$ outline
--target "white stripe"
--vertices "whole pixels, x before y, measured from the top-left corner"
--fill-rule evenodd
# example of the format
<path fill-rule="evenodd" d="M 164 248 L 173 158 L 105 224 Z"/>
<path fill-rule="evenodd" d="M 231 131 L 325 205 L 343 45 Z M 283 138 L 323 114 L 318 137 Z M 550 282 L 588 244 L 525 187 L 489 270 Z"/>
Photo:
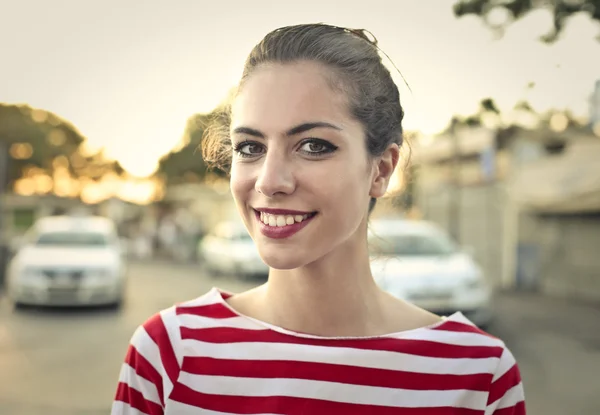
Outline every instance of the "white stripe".
<path fill-rule="evenodd" d="M 485 415 L 492 415 L 496 410 L 506 408 L 512 407 L 520 402 L 524 401 L 524 392 L 522 383 L 520 383 L 513 387 L 506 392 L 503 397 L 499 399 L 495 402 L 491 404 L 486 408 Z"/>
<path fill-rule="evenodd" d="M 500 360 L 497 368 L 494 375 L 492 382 L 495 382 L 508 372 L 516 363 L 515 359 L 511 352 L 506 348 L 504 348 L 502 356 Z"/>
<path fill-rule="evenodd" d="M 498 405 L 497 409 L 501 409 L 511 407 L 524 400 L 524 392 L 522 382 L 507 391 L 501 400 L 499 405 Z"/>
<path fill-rule="evenodd" d="M 159 374 L 164 374 L 164 370 L 158 346 L 148 334 L 142 325 L 135 332 L 131 340 L 131 344 L 142 357 L 144 357 Z"/>
<path fill-rule="evenodd" d="M 146 400 L 151 401 L 161 406 L 162 406 L 157 388 L 153 383 L 139 376 L 131 366 L 125 363 L 122 367 L 119 378 L 119 381 L 124 383 L 141 393 Z"/>
<path fill-rule="evenodd" d="M 422 340 L 455 345 L 464 346 L 504 347 L 501 341 L 481 334 L 468 332 L 456 332 L 444 330 L 417 330 L 414 332 L 409 332 L 405 335 L 400 335 L 392 338 L 416 340 Z"/>
<path fill-rule="evenodd" d="M 233 328 L 255 330 L 264 330 L 267 328 L 253 322 L 252 321 L 242 317 L 232 317 L 223 319 L 219 319 L 187 314 L 181 314 L 178 316 L 181 326 L 191 329 L 218 328 Z"/>
<path fill-rule="evenodd" d="M 181 367 L 183 360 L 183 349 L 179 346 L 181 343 L 181 335 L 179 322 L 175 307 L 174 306 L 160 312 L 161 317 L 169 338 L 169 342 L 174 352 L 177 361 L 178 367 Z M 169 397 L 173 389 L 173 385 L 168 375 L 163 372 L 163 385 L 165 398 Z"/>
<path fill-rule="evenodd" d="M 183 341 L 188 356 L 199 357 L 209 357 L 219 359 L 250 360 L 277 360 L 339 364 L 361 367 L 434 374 L 449 374 L 464 375 L 469 374 L 492 373 L 497 366 L 498 358 L 482 358 L 478 359 L 458 358 L 445 358 L 425 357 L 395 352 L 319 346 L 278 343 L 234 343 L 216 344 L 187 339 Z"/>
<path fill-rule="evenodd" d="M 364 405 L 379 405 L 393 407 L 409 407 L 413 408 L 430 407 L 458 407 L 472 409 L 484 409 L 487 399 L 487 392 L 452 390 L 408 390 L 404 389 L 358 385 L 313 380 L 295 379 L 246 378 L 234 377 L 194 375 L 183 372 L 179 382 L 201 393 L 229 396 L 227 395 L 260 397 L 281 396 L 332 401 L 337 402 Z"/>
<path fill-rule="evenodd" d="M 175 401 L 168 401 L 164 415 L 230 415 L 239 415 L 239 413 L 222 412 L 205 409 L 199 407 L 193 406 Z M 277 415 L 279 414 L 263 413 L 259 415 Z"/>
<path fill-rule="evenodd" d="M 111 414 L 112 415 L 147 415 L 132 407 L 128 404 L 124 402 L 120 401 L 114 401 L 112 405 Z"/>
<path fill-rule="evenodd" d="M 424 340 L 463 346 L 475 346 L 504 347 L 503 341 L 479 333 L 465 332 L 460 332 L 441 330 L 413 330 L 396 335 L 384 336 L 381 338 Z M 267 326 L 262 326 L 258 323 L 254 324 L 252 320 L 246 317 L 239 316 L 219 319 L 187 314 L 180 314 L 178 317 L 180 321 L 180 326 L 195 329 L 225 327 L 230 328 L 253 329 L 259 330 L 267 328 Z M 198 298 L 176 306 L 181 308 L 219 304 L 225 307 L 221 295 L 217 289 L 213 288 L 206 294 Z M 473 323 L 460 313 L 458 313 L 451 321 L 457 321 L 475 327 Z M 304 335 L 297 333 L 298 337 L 315 338 L 320 338 L 317 336 Z"/>
<path fill-rule="evenodd" d="M 382 337 L 382 339 L 415 340 L 431 341 L 437 343 L 448 344 L 464 346 L 503 347 L 503 343 L 499 340 L 483 335 L 477 333 L 445 331 L 441 330 L 417 330 L 419 331 L 409 333 Z M 265 330 L 267 327 L 241 316 L 219 319 L 187 314 L 180 314 L 178 317 L 181 326 L 191 329 L 218 328 L 235 328 L 251 330 Z M 313 336 L 307 336 L 299 335 L 299 337 L 312 338 L 316 338 Z"/>
<path fill-rule="evenodd" d="M 165 371 L 162 361 L 159 347 L 153 340 L 146 331 L 143 326 L 140 326 L 134 334 L 131 343 L 140 355 L 144 357 L 161 376 L 162 380 L 164 397 L 168 397 L 172 390 L 173 385 Z"/>
<path fill-rule="evenodd" d="M 183 356 L 182 351 L 180 347 L 178 347 L 181 341 L 180 327 L 179 320 L 179 316 L 176 315 L 176 310 L 174 306 L 169 308 L 161 311 L 160 314 L 161 317 L 169 338 L 169 342 L 173 349 L 178 363 L 180 367 L 183 360 Z"/>

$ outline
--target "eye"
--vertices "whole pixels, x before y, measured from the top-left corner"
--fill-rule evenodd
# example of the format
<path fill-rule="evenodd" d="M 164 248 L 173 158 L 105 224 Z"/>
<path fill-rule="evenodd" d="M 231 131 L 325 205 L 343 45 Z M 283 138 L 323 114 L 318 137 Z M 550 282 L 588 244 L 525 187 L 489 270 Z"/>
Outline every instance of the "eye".
<path fill-rule="evenodd" d="M 300 147 L 299 151 L 310 156 L 319 156 L 328 154 L 336 151 L 338 147 L 325 140 L 312 138 L 303 141 Z"/>
<path fill-rule="evenodd" d="M 264 152 L 264 146 L 260 143 L 249 141 L 245 141 L 235 144 L 234 151 L 241 157 L 252 157 L 260 155 Z"/>

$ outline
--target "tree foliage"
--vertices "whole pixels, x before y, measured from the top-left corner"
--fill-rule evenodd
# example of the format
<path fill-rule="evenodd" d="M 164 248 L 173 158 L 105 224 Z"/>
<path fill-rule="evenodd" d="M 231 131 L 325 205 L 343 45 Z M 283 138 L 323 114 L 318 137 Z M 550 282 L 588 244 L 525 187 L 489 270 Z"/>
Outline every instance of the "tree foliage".
<path fill-rule="evenodd" d="M 10 189 L 14 182 L 23 176 L 26 170 L 33 168 L 49 176 L 53 176 L 54 171 L 59 167 L 64 167 L 73 178 L 87 177 L 97 180 L 110 171 L 120 175 L 124 173 L 123 169 L 117 162 L 107 161 L 101 153 L 91 155 L 82 153 L 82 148 L 85 138 L 72 124 L 53 113 L 23 105 L 12 105 L 0 104 L 0 141 L 8 151 L 8 172 L 7 183 Z"/>
<path fill-rule="evenodd" d="M 206 176 L 207 168 L 202 158 L 200 147 L 204 133 L 210 118 L 211 114 L 195 114 L 188 119 L 182 141 L 180 146 L 161 158 L 157 174 L 164 179 L 167 185 L 189 182 L 200 181 Z"/>
<path fill-rule="evenodd" d="M 550 43 L 556 40 L 563 29 L 566 21 L 569 17 L 576 13 L 587 13 L 593 20 L 600 21 L 600 0 L 459 0 L 454 5 L 454 12 L 457 17 L 469 15 L 479 16 L 489 24 L 488 17 L 490 12 L 497 8 L 505 10 L 508 14 L 509 19 L 507 23 L 520 19 L 527 15 L 532 10 L 543 8 L 550 10 L 553 16 L 553 25 L 547 34 L 542 37 L 542 40 Z M 502 30 L 502 27 L 492 27 L 495 29 Z"/>
<path fill-rule="evenodd" d="M 471 127 L 478 127 L 483 125 L 484 123 L 482 119 L 486 114 L 492 114 L 497 116 L 501 113 L 495 102 L 492 98 L 485 98 L 480 101 L 478 111 L 465 117 L 461 117 L 456 115 L 452 117 L 444 133 L 453 133 L 457 128 L 462 126 Z"/>

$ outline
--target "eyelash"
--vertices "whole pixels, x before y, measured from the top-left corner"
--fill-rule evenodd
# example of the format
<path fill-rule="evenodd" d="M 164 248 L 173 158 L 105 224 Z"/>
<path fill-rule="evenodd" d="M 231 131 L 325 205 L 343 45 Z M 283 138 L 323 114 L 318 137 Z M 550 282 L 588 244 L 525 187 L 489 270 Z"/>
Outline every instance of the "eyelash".
<path fill-rule="evenodd" d="M 319 152 L 314 152 L 299 150 L 302 153 L 310 157 L 316 158 L 323 157 L 336 151 L 338 147 L 325 140 L 315 138 L 304 139 L 300 144 L 300 148 L 301 147 L 307 144 L 316 144 L 324 146 L 324 150 Z M 252 145 L 259 146 L 264 148 L 264 144 L 254 141 L 246 140 L 235 144 L 233 150 L 239 157 L 244 158 L 252 158 L 261 154 L 249 154 L 242 152 L 242 149 L 247 146 Z"/>

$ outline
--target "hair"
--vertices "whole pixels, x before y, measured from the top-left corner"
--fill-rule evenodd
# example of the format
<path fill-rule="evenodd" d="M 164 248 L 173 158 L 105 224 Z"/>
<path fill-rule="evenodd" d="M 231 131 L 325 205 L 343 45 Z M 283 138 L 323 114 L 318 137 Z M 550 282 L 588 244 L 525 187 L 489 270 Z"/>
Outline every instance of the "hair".
<path fill-rule="evenodd" d="M 266 64 L 285 64 L 303 61 L 310 61 L 320 63 L 331 70 L 331 75 L 328 79 L 333 88 L 341 89 L 347 96 L 351 115 L 364 126 L 367 153 L 372 157 L 380 156 L 393 143 L 403 145 L 403 133 L 402 122 L 404 115 L 398 88 L 394 82 L 389 71 L 384 65 L 377 45 L 377 41 L 371 33 L 363 29 L 350 29 L 318 23 L 289 26 L 277 29 L 267 34 L 253 49 L 246 60 L 239 88 L 256 69 Z M 214 111 L 202 142 L 202 151 L 205 162 L 210 166 L 228 172 L 231 166 L 232 151 L 229 130 L 231 119 L 231 98 Z M 369 206 L 369 213 L 375 208 L 376 198 L 371 198 Z"/>

